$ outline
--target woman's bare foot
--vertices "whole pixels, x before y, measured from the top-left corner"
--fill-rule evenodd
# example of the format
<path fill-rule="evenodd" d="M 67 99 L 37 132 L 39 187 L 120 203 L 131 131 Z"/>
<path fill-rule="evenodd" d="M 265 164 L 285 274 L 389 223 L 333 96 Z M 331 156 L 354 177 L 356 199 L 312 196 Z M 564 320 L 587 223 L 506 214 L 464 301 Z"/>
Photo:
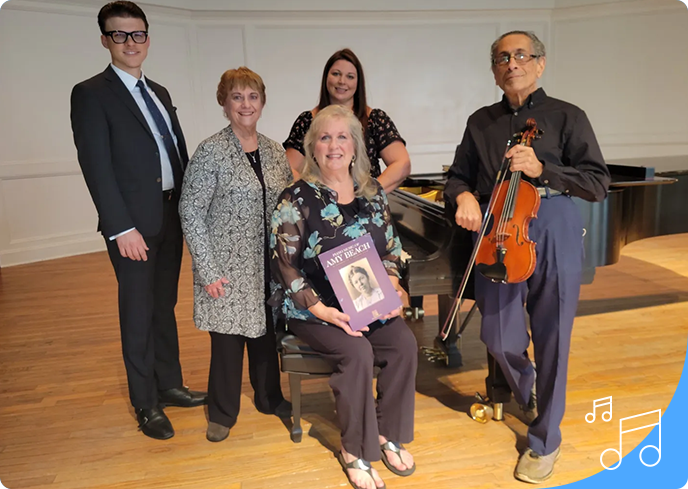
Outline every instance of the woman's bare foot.
<path fill-rule="evenodd" d="M 398 454 L 390 450 L 384 450 L 385 454 L 389 463 L 396 468 L 401 471 L 409 469 L 414 466 L 414 459 L 412 455 L 404 448 L 402 448 L 400 454 Z M 382 445 L 388 441 L 388 439 L 381 435 L 379 437 L 379 444 Z M 401 455 L 401 458 L 398 456 Z"/>
<path fill-rule="evenodd" d="M 360 469 L 346 469 L 350 481 L 354 484 L 362 489 L 375 489 L 383 487 L 384 483 L 376 470 L 372 467 L 371 472 L 373 476 L 372 480 L 368 472 Z M 342 447 L 341 449 L 341 453 L 346 463 L 350 463 L 358 458 L 350 454 Z"/>

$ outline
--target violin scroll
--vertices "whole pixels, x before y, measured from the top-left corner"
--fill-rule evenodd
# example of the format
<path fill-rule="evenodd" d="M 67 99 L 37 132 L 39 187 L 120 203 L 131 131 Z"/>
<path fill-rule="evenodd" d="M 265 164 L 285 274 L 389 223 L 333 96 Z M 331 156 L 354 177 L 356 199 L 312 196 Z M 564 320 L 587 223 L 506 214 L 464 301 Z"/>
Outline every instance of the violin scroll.
<path fill-rule="evenodd" d="M 514 137 L 517 143 L 526 146 L 532 146 L 533 140 L 541 138 L 544 132 L 540 129 L 537 128 L 537 123 L 534 118 L 528 118 L 526 121 L 526 127 L 524 131 L 515 134 Z"/>

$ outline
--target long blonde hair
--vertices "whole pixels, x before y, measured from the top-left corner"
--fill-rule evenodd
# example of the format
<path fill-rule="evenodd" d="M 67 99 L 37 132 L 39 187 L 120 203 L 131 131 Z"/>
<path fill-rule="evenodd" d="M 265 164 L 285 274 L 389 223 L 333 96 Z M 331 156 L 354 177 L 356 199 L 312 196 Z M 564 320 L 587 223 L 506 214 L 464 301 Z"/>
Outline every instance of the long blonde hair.
<path fill-rule="evenodd" d="M 314 158 L 313 151 L 318 136 L 322 131 L 325 124 L 334 118 L 343 119 L 348 123 L 349 131 L 354 143 L 355 162 L 348 168 L 356 187 L 355 195 L 359 197 L 363 196 L 369 199 L 377 193 L 377 187 L 369 173 L 371 167 L 363 137 L 363 131 L 361 123 L 352 111 L 344 106 L 334 104 L 318 111 L 304 139 L 305 161 L 301 176 L 303 180 L 315 183 L 322 183 L 320 168 Z"/>

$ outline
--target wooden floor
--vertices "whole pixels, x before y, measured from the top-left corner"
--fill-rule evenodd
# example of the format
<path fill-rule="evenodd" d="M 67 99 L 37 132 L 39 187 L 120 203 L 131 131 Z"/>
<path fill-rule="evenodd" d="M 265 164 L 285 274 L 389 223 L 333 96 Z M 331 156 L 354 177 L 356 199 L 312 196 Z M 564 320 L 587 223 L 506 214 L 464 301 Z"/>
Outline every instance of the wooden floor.
<path fill-rule="evenodd" d="M 250 385 L 245 381 L 240 419 L 227 440 L 214 445 L 205 440 L 206 417 L 203 409 L 167 408 L 177 434 L 169 441 L 155 441 L 138 433 L 128 398 L 119 342 L 115 279 L 105 252 L 80 256 L 0 270 L 0 481 L 9 488 L 118 488 L 220 488 L 229 489 L 350 487 L 332 454 L 338 448 L 338 433 L 327 378 L 304 383 L 305 434 L 302 444 L 291 443 L 287 428 L 276 417 L 260 415 L 253 406 Z M 618 425 L 597 420 L 593 425 L 583 421 L 594 400 L 613 395 L 615 419 L 667 407 L 678 383 L 685 355 L 688 326 L 688 234 L 644 240 L 625 247 L 619 264 L 599 269 L 594 283 L 584 287 L 572 341 L 566 415 L 563 422 L 563 454 L 554 477 L 543 488 L 576 481 L 601 471 L 599 453 L 618 442 Z M 464 367 L 451 370 L 421 360 L 417 380 L 415 442 L 409 445 L 416 457 L 418 469 L 410 479 L 394 476 L 380 463 L 375 463 L 390 488 L 525 488 L 512 477 L 518 451 L 524 444 L 526 429 L 509 404 L 505 423 L 477 424 L 466 415 L 475 391 L 484 391 L 485 350 L 478 338 L 478 317 L 468 327 L 463 343 Z M 190 264 L 185 256 L 178 311 L 182 363 L 187 385 L 200 390 L 207 384 L 210 338 L 193 327 Z M 436 302 L 427 297 L 427 318 L 411 325 L 421 345 L 431 345 L 437 329 Z M 647 433 L 639 431 L 636 439 L 624 437 L 624 454 L 639 443 Z M 288 386 L 284 378 L 283 389 L 288 398 Z"/>

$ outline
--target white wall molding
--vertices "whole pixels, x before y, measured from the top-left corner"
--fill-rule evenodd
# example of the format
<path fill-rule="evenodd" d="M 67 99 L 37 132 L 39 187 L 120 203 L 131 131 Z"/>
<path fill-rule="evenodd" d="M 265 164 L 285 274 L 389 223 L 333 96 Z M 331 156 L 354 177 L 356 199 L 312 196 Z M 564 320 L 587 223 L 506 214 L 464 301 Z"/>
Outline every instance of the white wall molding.
<path fill-rule="evenodd" d="M 75 1 L 66 1 L 56 0 L 49 2 L 37 0 L 10 0 L 3 4 L 2 11 L 9 10 L 84 16 L 88 16 L 95 22 L 98 13 L 101 7 L 108 2 L 99 3 L 88 1 L 81 2 Z M 171 17 L 176 18 L 190 18 L 192 11 L 185 9 L 162 7 L 164 6 L 146 5 L 140 2 L 137 2 L 145 11 L 148 17 L 152 14 L 157 18 Z"/>
<path fill-rule="evenodd" d="M 607 146 L 646 146 L 669 145 L 688 145 L 688 134 L 681 132 L 651 133 L 650 132 L 641 132 L 637 133 L 596 133 L 599 144 Z"/>
<path fill-rule="evenodd" d="M 83 254 L 102 251 L 106 250 L 105 244 L 103 238 L 96 232 L 85 234 L 73 234 L 55 239 L 48 238 L 36 239 L 22 243 L 0 250 L 0 254 L 2 261 L 2 266 L 5 267 Z"/>
<path fill-rule="evenodd" d="M 10 180 L 73 175 L 81 175 L 81 170 L 76 160 L 70 159 L 62 160 L 42 160 L 12 161 L 0 163 L 0 181 L 5 180 Z"/>
<path fill-rule="evenodd" d="M 337 1 L 337 9 L 328 8 L 328 4 L 319 0 L 307 9 L 283 9 L 290 4 L 273 1 L 273 9 L 245 9 L 248 4 L 245 0 L 233 3 L 243 8 L 232 8 L 229 2 L 222 0 L 223 7 L 216 9 L 184 8 L 139 2 L 149 16 L 162 20 L 166 17 L 195 22 L 221 23 L 225 25 L 236 25 L 248 23 L 260 23 L 288 25 L 293 23 L 328 22 L 335 24 L 342 22 L 361 22 L 390 24 L 412 22 L 462 23 L 485 19 L 494 20 L 496 9 L 499 16 L 513 21 L 540 20 L 555 21 L 585 19 L 599 17 L 662 12 L 667 11 L 685 11 L 686 7 L 680 0 L 618 0 L 610 2 L 592 2 L 588 4 L 556 7 L 550 0 L 531 0 L 530 4 L 518 9 L 511 8 L 512 2 L 503 1 L 501 6 L 476 0 L 476 4 L 463 6 L 455 2 L 448 4 L 443 9 L 435 8 L 428 2 L 414 2 L 413 8 L 390 10 L 397 2 L 389 2 L 386 9 L 372 10 L 365 8 L 371 2 L 362 0 L 360 4 L 352 3 L 350 8 L 342 10 L 342 4 Z M 31 0 L 12 0 L 3 5 L 3 10 L 14 10 L 87 16 L 95 17 L 101 5 L 90 1 L 56 0 L 51 2 Z M 186 1 L 186 0 L 164 2 L 171 5 Z M 257 6 L 255 0 L 249 4 L 253 7 Z M 204 5 L 197 0 L 194 5 Z"/>
<path fill-rule="evenodd" d="M 242 25 L 246 24 L 288 26 L 311 25 L 371 25 L 444 24 L 482 22 L 495 22 L 495 10 L 482 8 L 470 9 L 459 8 L 440 10 L 417 8 L 411 11 L 370 11 L 363 9 L 338 10 L 316 9 L 304 11 L 282 10 L 194 10 L 145 4 L 139 2 L 146 12 L 147 18 L 155 18 L 156 22 L 163 20 L 176 20 L 201 24 Z M 9 10 L 87 16 L 94 20 L 100 8 L 100 4 L 72 2 L 50 2 L 27 0 L 11 0 L 3 6 L 3 10 Z M 526 21 L 549 21 L 553 9 L 540 7 L 520 9 L 500 9 L 498 15 L 515 22 Z"/>
<path fill-rule="evenodd" d="M 237 13 L 249 11 L 262 12 L 325 12 L 331 15 L 349 11 L 361 11 L 369 13 L 384 12 L 452 11 L 490 10 L 494 11 L 510 10 L 513 6 L 512 0 L 463 0 L 459 3 L 455 0 L 426 0 L 422 3 L 415 0 L 350 0 L 346 3 L 324 0 L 206 0 L 150 0 L 143 2 L 136 2 L 147 12 L 152 11 L 202 12 L 219 13 L 228 12 Z M 49 3 L 57 8 L 84 8 L 99 9 L 102 4 L 92 0 L 54 0 Z M 528 4 L 520 10 L 550 9 L 554 7 L 555 0 L 529 0 Z M 38 0 L 12 0 L 7 4 L 27 8 L 49 2 Z"/>
<path fill-rule="evenodd" d="M 633 15 L 657 14 L 667 12 L 675 12 L 686 11 L 686 5 L 677 0 L 628 0 L 613 3 L 595 4 L 580 6 L 561 8 L 556 8 L 551 11 L 551 21 L 554 22 L 586 20 L 597 18 L 610 17 L 616 17 Z"/>
<path fill-rule="evenodd" d="M 469 24 L 477 22 L 488 23 L 495 23 L 495 12 L 486 10 L 477 10 L 473 11 L 458 11 L 436 12 L 432 11 L 410 12 L 374 12 L 356 11 L 334 12 L 252 12 L 248 11 L 240 12 L 194 12 L 190 17 L 196 22 L 203 24 L 239 25 L 248 24 L 259 26 L 287 27 L 314 26 L 385 26 L 463 24 Z M 522 21 L 538 21 L 549 22 L 551 10 L 539 9 L 530 11 L 516 10 L 508 10 L 499 13 L 499 17 L 505 16 L 517 22 Z"/>

